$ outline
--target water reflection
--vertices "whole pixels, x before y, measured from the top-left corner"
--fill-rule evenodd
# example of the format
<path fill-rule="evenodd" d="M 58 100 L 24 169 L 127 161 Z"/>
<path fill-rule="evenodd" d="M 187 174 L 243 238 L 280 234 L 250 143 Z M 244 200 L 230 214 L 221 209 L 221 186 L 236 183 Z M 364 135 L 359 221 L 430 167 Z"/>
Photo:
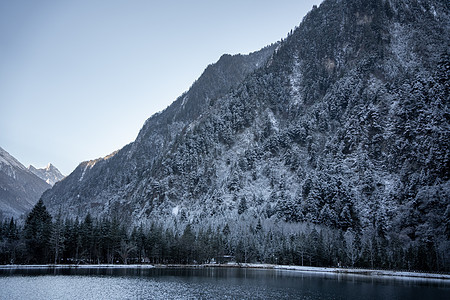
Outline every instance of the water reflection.
<path fill-rule="evenodd" d="M 448 299 L 450 291 L 450 282 L 441 280 L 406 279 L 320 273 L 308 273 L 295 271 L 252 269 L 225 268 L 109 268 L 50 268 L 0 269 L 0 299 L 153 299 L 314 299 Z"/>

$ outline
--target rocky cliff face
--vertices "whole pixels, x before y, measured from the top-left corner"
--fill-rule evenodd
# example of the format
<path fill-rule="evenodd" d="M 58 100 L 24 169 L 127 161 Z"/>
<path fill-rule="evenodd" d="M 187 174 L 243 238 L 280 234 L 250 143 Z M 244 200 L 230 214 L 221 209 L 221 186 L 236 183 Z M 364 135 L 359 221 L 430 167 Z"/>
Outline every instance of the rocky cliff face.
<path fill-rule="evenodd" d="M 17 219 L 19 217 L 30 210 L 36 204 L 43 192 L 51 187 L 44 181 L 32 173 L 26 168 L 16 159 L 3 149 L 0 147 L 0 219 L 13 217 Z"/>
<path fill-rule="evenodd" d="M 226 220 L 275 220 L 282 222 L 308 222 L 346 231 L 350 228 L 365 233 L 365 237 L 379 236 L 412 244 L 418 241 L 437 240 L 447 245 L 450 235 L 449 139 L 450 133 L 448 104 L 450 75 L 449 49 L 450 41 L 449 1 L 325 0 L 320 7 L 312 10 L 298 27 L 281 43 L 247 56 L 223 56 L 216 64 L 209 66 L 188 92 L 180 97 L 164 111 L 149 118 L 135 141 L 109 157 L 80 164 L 74 172 L 43 195 L 44 203 L 54 211 L 60 207 L 71 216 L 84 215 L 88 212 L 98 216 L 115 216 L 126 222 L 139 224 L 154 220 L 166 223 L 218 224 Z"/>

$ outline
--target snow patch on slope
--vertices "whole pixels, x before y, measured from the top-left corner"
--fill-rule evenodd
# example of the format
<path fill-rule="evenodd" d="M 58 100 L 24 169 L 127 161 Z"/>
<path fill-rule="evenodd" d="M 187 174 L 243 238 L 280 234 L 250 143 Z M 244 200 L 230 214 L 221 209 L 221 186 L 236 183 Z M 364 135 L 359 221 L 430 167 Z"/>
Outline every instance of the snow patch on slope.
<path fill-rule="evenodd" d="M 303 101 L 301 90 L 300 88 L 302 79 L 301 64 L 298 58 L 299 57 L 295 57 L 291 75 L 289 76 L 290 86 L 291 89 L 290 92 L 292 104 L 296 106 L 301 104 Z"/>
<path fill-rule="evenodd" d="M 279 132 L 279 124 L 273 113 L 270 109 L 267 109 L 266 111 L 270 122 L 271 122 L 272 126 L 272 128 L 276 131 L 274 132 Z"/>
<path fill-rule="evenodd" d="M 172 210 L 172 214 L 175 216 L 177 216 L 179 212 L 180 207 L 179 206 L 178 204 L 177 206 L 175 206 Z"/>
<path fill-rule="evenodd" d="M 411 51 L 411 45 L 410 41 L 412 37 L 412 32 L 410 29 L 406 28 L 400 24 L 396 23 L 390 29 L 391 36 L 393 37 L 391 44 L 391 50 L 398 63 L 406 70 L 411 70 L 417 66 L 417 58 L 413 51 Z"/>

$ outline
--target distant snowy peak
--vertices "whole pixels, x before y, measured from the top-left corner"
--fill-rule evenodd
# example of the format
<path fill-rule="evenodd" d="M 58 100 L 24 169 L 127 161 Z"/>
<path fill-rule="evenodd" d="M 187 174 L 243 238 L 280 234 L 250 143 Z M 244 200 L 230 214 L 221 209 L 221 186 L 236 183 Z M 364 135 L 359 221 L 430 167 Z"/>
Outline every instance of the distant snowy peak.
<path fill-rule="evenodd" d="M 50 163 L 44 168 L 42 168 L 38 169 L 31 165 L 28 168 L 28 170 L 52 186 L 57 182 L 63 179 L 65 176 L 61 174 L 61 173 L 55 166 Z"/>

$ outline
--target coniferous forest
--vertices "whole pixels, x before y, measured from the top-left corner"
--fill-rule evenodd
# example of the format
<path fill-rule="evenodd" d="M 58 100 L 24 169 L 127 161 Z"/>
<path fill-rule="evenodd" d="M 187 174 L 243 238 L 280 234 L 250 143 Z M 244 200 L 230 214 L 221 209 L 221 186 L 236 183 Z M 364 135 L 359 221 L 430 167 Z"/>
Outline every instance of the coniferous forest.
<path fill-rule="evenodd" d="M 372 232 L 360 232 L 349 227 L 346 231 L 313 224 L 291 224 L 283 222 L 270 223 L 255 219 L 242 219 L 239 223 L 227 222 L 218 226 L 200 227 L 190 223 L 186 226 L 168 228 L 153 222 L 150 227 L 141 226 L 127 229 L 117 218 L 93 219 L 89 213 L 83 220 L 63 219 L 58 215 L 54 218 L 49 214 L 43 202 L 39 201 L 27 217 L 25 223 L 22 227 L 13 219 L 3 221 L 0 230 L 0 264 L 143 264 L 190 264 L 225 263 L 232 261 L 239 263 L 259 263 L 327 267 L 350 267 L 438 272 L 449 272 L 448 263 L 444 261 L 445 255 L 433 240 L 405 250 L 399 241 L 391 239 L 383 232 L 382 228 L 377 228 Z"/>

